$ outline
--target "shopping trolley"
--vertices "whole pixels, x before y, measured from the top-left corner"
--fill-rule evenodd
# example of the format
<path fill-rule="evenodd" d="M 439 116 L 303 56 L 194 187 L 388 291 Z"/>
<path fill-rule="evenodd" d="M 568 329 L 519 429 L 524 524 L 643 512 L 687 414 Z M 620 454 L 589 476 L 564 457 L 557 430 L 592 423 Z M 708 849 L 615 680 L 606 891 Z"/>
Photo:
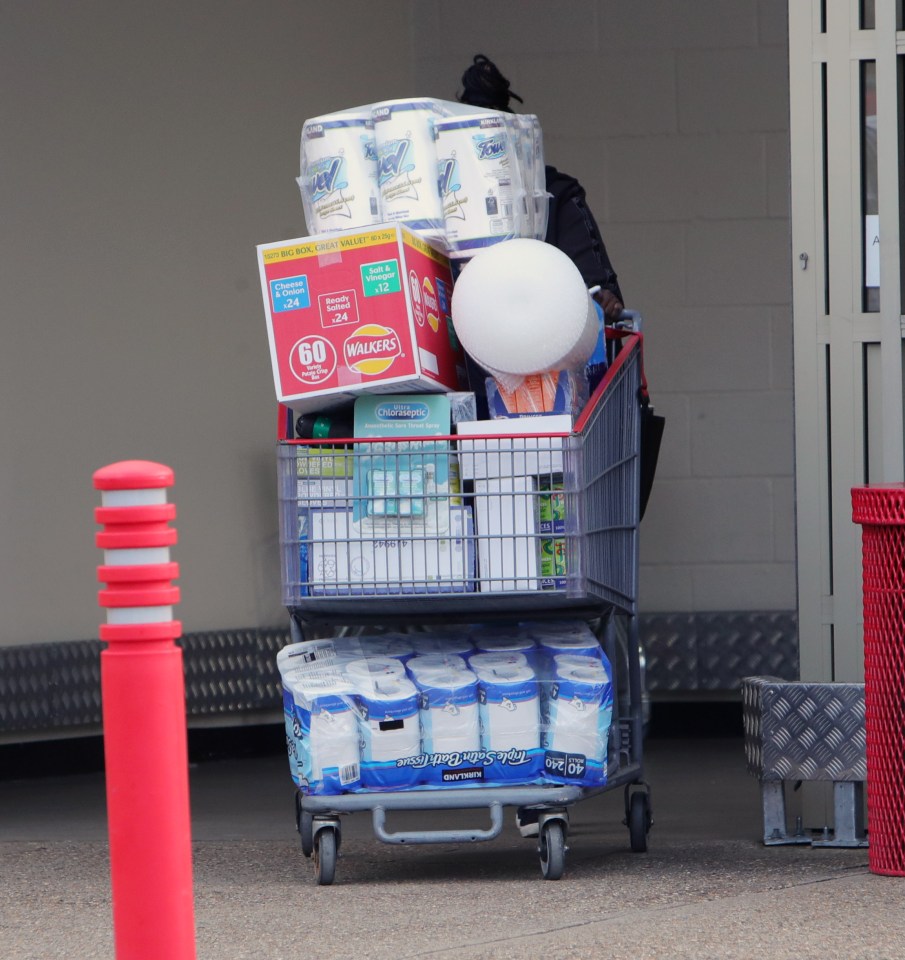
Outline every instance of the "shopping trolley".
<path fill-rule="evenodd" d="M 514 431 L 465 438 L 454 434 L 417 441 L 293 440 L 293 413 L 281 407 L 278 453 L 282 581 L 293 641 L 387 630 L 415 633 L 452 625 L 582 621 L 592 626 L 612 667 L 614 694 L 604 784 L 594 787 L 566 783 L 449 786 L 318 795 L 296 791 L 296 820 L 304 855 L 313 858 L 317 883 L 333 883 L 343 815 L 369 810 L 377 838 L 392 845 L 489 841 L 501 833 L 504 806 L 537 811 L 537 841 L 543 877 L 557 880 L 564 871 L 569 805 L 606 790 L 623 788 L 631 849 L 643 853 L 652 821 L 650 790 L 643 778 L 644 677 L 637 622 L 640 421 L 644 387 L 639 317 L 633 313 L 618 333 L 618 347 L 606 373 L 571 431 L 526 435 Z M 356 489 L 350 479 L 375 460 L 378 450 L 382 462 L 422 464 L 429 483 L 394 493 L 394 509 L 387 509 L 386 490 Z M 389 811 L 438 810 L 488 810 L 490 826 L 472 829 L 390 830 L 386 824 Z M 519 522 L 522 515 L 535 515 L 552 488 L 561 494 L 565 516 L 555 538 Z M 381 522 L 353 536 L 348 521 L 332 519 L 313 531 L 303 519 L 313 504 L 346 519 L 363 503 Z M 440 457 L 440 473 L 459 474 L 459 483 L 430 485 Z M 541 563 L 552 539 L 558 559 L 552 568 Z M 533 488 L 504 481 L 531 475 Z M 424 518 L 422 524 L 411 524 L 412 513 Z M 481 482 L 489 475 L 504 482 Z M 392 552 L 401 541 L 405 554 Z"/>

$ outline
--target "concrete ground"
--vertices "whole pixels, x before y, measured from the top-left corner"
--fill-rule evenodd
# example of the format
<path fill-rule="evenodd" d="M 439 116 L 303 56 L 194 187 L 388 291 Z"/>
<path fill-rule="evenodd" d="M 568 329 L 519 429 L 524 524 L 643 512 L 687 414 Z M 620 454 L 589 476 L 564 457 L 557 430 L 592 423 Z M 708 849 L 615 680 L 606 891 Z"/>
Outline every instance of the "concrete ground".
<path fill-rule="evenodd" d="M 301 855 L 294 822 L 292 786 L 285 757 L 270 755 L 197 764 L 191 771 L 198 960 L 309 958 L 355 960 L 577 958 L 713 958 L 889 960 L 905 957 L 905 880 L 870 874 L 867 851 L 763 846 L 758 783 L 746 773 L 741 739 L 649 740 L 646 752 L 655 819 L 647 854 L 632 854 L 624 825 L 621 791 L 609 792 L 574 806 L 565 875 L 558 883 L 542 880 L 535 842 L 519 837 L 507 812 L 504 834 L 489 843 L 448 846 L 391 846 L 375 841 L 369 814 L 355 814 L 344 821 L 342 853 L 333 887 L 315 886 L 312 862 Z M 0 956 L 5 960 L 113 958 L 113 943 L 102 774 L 0 781 Z M 449 825 L 463 813 L 429 814 L 433 826 Z M 486 815 L 479 811 L 466 822 L 486 826 Z"/>

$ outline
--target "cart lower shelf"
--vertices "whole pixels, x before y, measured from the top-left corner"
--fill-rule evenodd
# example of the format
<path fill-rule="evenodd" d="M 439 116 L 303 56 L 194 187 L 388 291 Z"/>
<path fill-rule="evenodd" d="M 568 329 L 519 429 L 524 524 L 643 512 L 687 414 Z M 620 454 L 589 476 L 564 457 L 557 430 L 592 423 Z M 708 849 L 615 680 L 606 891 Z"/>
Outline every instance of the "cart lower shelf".
<path fill-rule="evenodd" d="M 556 784 L 384 792 L 377 791 L 337 796 L 296 795 L 296 820 L 304 856 L 313 857 L 316 882 L 320 885 L 332 884 L 335 877 L 336 860 L 341 840 L 340 816 L 360 812 L 371 812 L 375 834 L 382 842 L 393 844 L 475 843 L 494 839 L 503 831 L 503 807 L 528 808 L 537 812 L 537 840 L 543 878 L 557 880 L 564 873 L 569 806 L 581 800 L 621 786 L 625 788 L 625 824 L 629 829 L 631 850 L 644 853 L 647 848 L 647 836 L 653 823 L 649 788 L 643 780 L 640 764 L 631 764 L 616 771 L 604 786 L 596 788 Z M 488 828 L 394 831 L 387 829 L 386 815 L 390 811 L 457 810 L 487 809 L 491 822 Z"/>

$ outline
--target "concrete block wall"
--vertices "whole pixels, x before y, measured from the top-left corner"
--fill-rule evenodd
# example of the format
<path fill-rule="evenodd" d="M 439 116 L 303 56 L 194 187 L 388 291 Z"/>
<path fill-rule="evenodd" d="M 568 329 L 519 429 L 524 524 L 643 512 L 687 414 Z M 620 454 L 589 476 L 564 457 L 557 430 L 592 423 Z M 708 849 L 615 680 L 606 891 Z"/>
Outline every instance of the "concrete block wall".
<path fill-rule="evenodd" d="M 700 0 L 682 5 L 666 0 L 620 3 L 613 0 L 580 0 L 551 4 L 536 0 L 438 0 L 418 4 L 414 26 L 415 81 L 418 92 L 451 98 L 472 55 L 482 52 L 495 60 L 543 126 L 547 161 L 578 177 L 586 188 L 629 305 L 645 316 L 646 363 L 655 405 L 668 419 L 655 490 L 642 529 L 641 609 L 648 611 L 790 610 L 795 607 L 791 278 L 789 190 L 787 6 L 784 0 Z"/>
<path fill-rule="evenodd" d="M 305 232 L 296 185 L 299 130 L 306 117 L 371 100 L 420 94 L 454 97 L 462 70 L 477 51 L 495 57 L 544 127 L 549 160 L 583 180 L 631 304 L 647 317 L 649 375 L 657 405 L 669 419 L 657 485 L 642 531 L 642 608 L 649 611 L 788 609 L 794 605 L 792 521 L 792 422 L 785 0 L 641 0 L 632 4 L 608 0 L 384 0 L 335 0 L 328 17 L 313 18 L 306 5 L 160 0 L 151 6 L 36 0 L 4 6 L 0 53 L 9 83 L 0 104 L 3 141 L 0 392 L 0 496 L 0 605 L 5 613 L 0 645 L 18 645 L 96 637 L 97 622 L 92 471 L 108 462 L 134 457 L 162 460 L 176 469 L 183 598 L 179 611 L 188 632 L 281 625 L 273 445 L 274 403 L 253 245 Z"/>

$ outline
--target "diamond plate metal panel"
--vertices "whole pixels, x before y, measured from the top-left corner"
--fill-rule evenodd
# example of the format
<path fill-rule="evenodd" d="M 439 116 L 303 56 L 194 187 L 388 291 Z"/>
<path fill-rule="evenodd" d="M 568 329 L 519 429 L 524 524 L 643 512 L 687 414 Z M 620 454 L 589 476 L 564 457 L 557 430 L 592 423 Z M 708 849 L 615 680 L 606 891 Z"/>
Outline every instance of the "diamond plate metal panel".
<path fill-rule="evenodd" d="M 281 685 L 276 660 L 277 651 L 291 641 L 287 631 L 226 631 L 190 634 L 183 641 L 186 690 L 187 712 L 190 717 L 237 713 L 265 709 L 277 709 L 282 703 Z"/>
<path fill-rule="evenodd" d="M 102 721 L 100 685 L 100 654 L 104 646 L 100 641 L 89 640 L 0 648 L 0 736 L 81 728 L 100 729 Z M 278 649 L 292 641 L 287 630 L 239 630 L 188 634 L 178 642 L 183 648 L 188 718 L 278 710 L 281 703 L 280 679 L 275 660 Z"/>
<path fill-rule="evenodd" d="M 794 614 L 744 613 L 686 614 L 651 614 L 639 616 L 639 631 L 646 649 L 648 690 L 654 692 L 689 692 L 737 689 L 743 674 L 772 674 L 786 680 L 798 677 L 797 634 Z M 0 735 L 77 728 L 101 728 L 99 640 L 78 641 L 0 648 Z M 288 628 L 267 630 L 241 629 L 187 634 L 180 642 L 184 650 L 188 717 L 226 716 L 277 708 L 281 702 L 278 672 L 274 661 L 278 649 L 291 641 Z"/>
<path fill-rule="evenodd" d="M 713 613 L 648 615 L 639 617 L 639 626 L 647 658 L 648 689 L 652 692 L 734 691 L 739 689 L 742 678 L 751 675 L 770 675 L 785 680 L 797 680 L 799 671 L 797 615 L 793 612 L 718 612 Z"/>
<path fill-rule="evenodd" d="M 749 771 L 763 780 L 795 780 L 862 781 L 867 779 L 864 715 L 864 685 L 849 683 L 789 683 L 773 678 L 750 677 L 744 680 L 742 687 L 746 758 Z"/>
<path fill-rule="evenodd" d="M 643 615 L 639 617 L 639 632 L 645 652 L 647 688 L 651 692 L 696 690 L 698 670 L 696 636 L 696 628 L 693 614 L 663 614 L 659 615 Z"/>

